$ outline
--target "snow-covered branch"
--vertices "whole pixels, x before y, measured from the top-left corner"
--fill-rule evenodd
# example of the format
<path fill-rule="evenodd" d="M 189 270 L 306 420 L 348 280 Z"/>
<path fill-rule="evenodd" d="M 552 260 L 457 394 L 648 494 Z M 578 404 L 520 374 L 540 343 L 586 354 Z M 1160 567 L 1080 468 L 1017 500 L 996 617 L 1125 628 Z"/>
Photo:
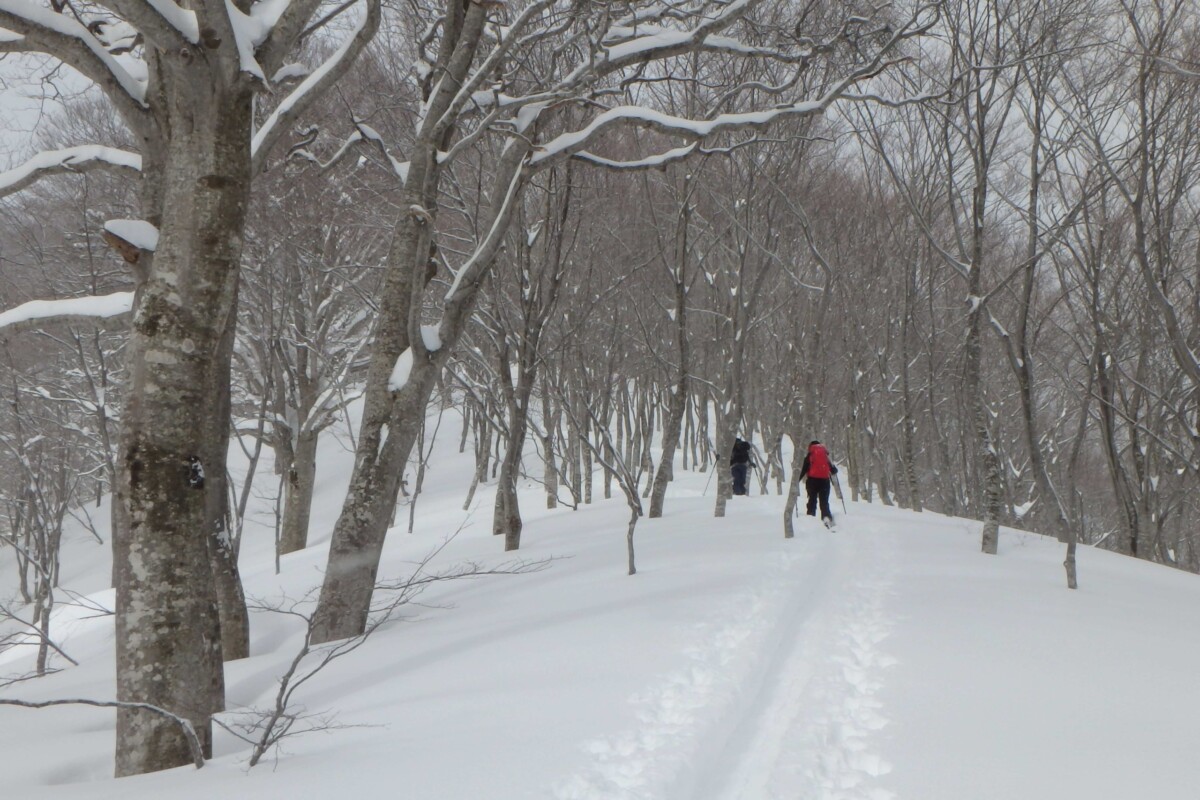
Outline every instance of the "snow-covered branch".
<path fill-rule="evenodd" d="M 6 30 L 16 35 L 0 34 L 0 52 L 29 52 L 44 53 L 59 59 L 97 84 L 111 97 L 128 119 L 138 119 L 145 108 L 145 83 L 128 72 L 93 34 L 78 21 L 28 0 L 0 0 L 0 30 Z"/>
<path fill-rule="evenodd" d="M 0 342 L 20 332 L 40 327 L 49 323 L 58 324 L 71 324 L 85 322 L 100 324 L 121 319 L 131 312 L 134 292 L 118 292 L 107 295 L 55 300 L 34 300 L 0 313 Z"/>
<path fill-rule="evenodd" d="M 322 172 L 327 172 L 342 162 L 359 145 L 371 146 L 376 149 L 402 184 L 406 182 L 410 163 L 398 161 L 388 150 L 382 136 L 374 128 L 359 120 L 354 120 L 355 131 L 347 137 L 334 154 L 324 161 L 307 148 L 316 138 L 319 132 L 315 127 L 302 134 L 309 138 L 289 150 L 289 157 L 311 162 Z"/>
<path fill-rule="evenodd" d="M 19 192 L 45 177 L 61 174 L 89 172 L 95 170 L 112 170 L 134 177 L 140 176 L 142 160 L 138 154 L 102 146 L 86 145 L 57 150 L 43 151 L 19 166 L 5 172 L 0 172 L 0 198 Z"/>
<path fill-rule="evenodd" d="M 356 28 L 330 57 L 299 84 L 280 104 L 255 134 L 252 141 L 252 150 L 255 172 L 260 171 L 270 150 L 291 126 L 323 93 L 349 70 L 359 54 L 373 38 L 381 20 L 380 0 L 366 0 L 366 9 Z"/>
<path fill-rule="evenodd" d="M 554 0 L 541 0 L 526 7 L 512 25 L 508 33 L 487 57 L 484 62 L 460 89 L 436 124 L 435 130 L 445 130 L 463 109 L 485 80 L 490 80 L 517 40 L 519 35 L 532 19 L 554 4 Z"/>
<path fill-rule="evenodd" d="M 617 106 L 601 113 L 582 129 L 563 133 L 539 147 L 530 161 L 531 167 L 542 167 L 576 156 L 603 166 L 616 167 L 620 162 L 604 162 L 593 155 L 580 155 L 592 142 L 609 129 L 624 125 L 634 125 L 649 128 L 672 137 L 701 141 L 716 134 L 765 128 L 787 117 L 801 117 L 821 114 L 834 102 L 847 97 L 850 88 L 877 75 L 892 63 L 887 57 L 900 42 L 928 31 L 937 19 L 936 6 L 926 5 L 916 10 L 906 24 L 891 32 L 873 56 L 851 70 L 816 99 L 782 103 L 766 109 L 717 114 L 707 119 L 692 119 L 636 105 Z M 700 27 L 689 38 L 673 33 L 641 38 L 619 47 L 632 49 L 646 58 L 661 58 L 694 48 L 712 21 Z M 607 62 L 610 66 L 621 62 L 613 57 L 611 48 Z M 720 19 L 742 5 L 735 3 Z M 865 101 L 875 96 L 863 95 L 853 98 Z M 901 99 L 890 103 L 909 102 Z M 670 153 L 677 154 L 683 152 L 677 149 Z M 639 44 L 642 38 L 650 40 Z"/>
<path fill-rule="evenodd" d="M 200 42 L 199 25 L 195 11 L 180 7 L 172 0 L 106 0 L 106 4 L 127 23 L 137 29 L 149 43 L 163 49 L 178 50 Z"/>
<path fill-rule="evenodd" d="M 805 116 L 822 113 L 841 93 L 831 92 L 816 100 L 802 101 L 762 111 L 725 113 L 706 120 L 695 120 L 636 105 L 618 106 L 600 114 L 582 129 L 561 134 L 540 147 L 531 160 L 531 166 L 543 167 L 579 153 L 608 129 L 627 124 L 649 128 L 668 135 L 699 141 L 718 133 L 764 128 L 787 116 Z"/>
<path fill-rule="evenodd" d="M 698 151 L 698 145 L 694 143 L 682 147 L 670 149 L 662 153 L 632 160 L 617 160 L 605 158 L 582 150 L 574 155 L 576 159 L 596 166 L 618 171 L 660 168 L 670 163 L 685 159 Z"/>

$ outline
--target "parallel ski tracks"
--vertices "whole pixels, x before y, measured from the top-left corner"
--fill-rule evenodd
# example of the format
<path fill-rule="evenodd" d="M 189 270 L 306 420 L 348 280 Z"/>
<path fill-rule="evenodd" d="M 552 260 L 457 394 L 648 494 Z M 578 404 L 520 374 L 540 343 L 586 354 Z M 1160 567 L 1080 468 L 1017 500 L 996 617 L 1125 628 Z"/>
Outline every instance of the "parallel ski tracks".
<path fill-rule="evenodd" d="M 585 742 L 590 767 L 558 784 L 551 795 L 558 800 L 889 800 L 895 797 L 885 786 L 890 766 L 874 747 L 874 735 L 887 724 L 886 712 L 877 697 L 892 661 L 885 651 L 888 632 L 887 600 L 892 582 L 894 538 L 865 519 L 844 521 L 837 531 L 804 528 L 795 554 L 784 553 L 755 588 L 734 599 L 723 616 L 695 631 L 684 668 L 656 679 L 631 699 L 640 722 L 639 728 Z"/>

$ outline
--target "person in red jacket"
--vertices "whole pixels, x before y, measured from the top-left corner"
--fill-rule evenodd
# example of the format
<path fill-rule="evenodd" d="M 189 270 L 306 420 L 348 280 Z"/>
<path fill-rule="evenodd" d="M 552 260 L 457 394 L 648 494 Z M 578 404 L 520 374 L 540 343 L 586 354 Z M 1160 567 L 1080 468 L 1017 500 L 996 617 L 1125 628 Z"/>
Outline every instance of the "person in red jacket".
<path fill-rule="evenodd" d="M 798 478 L 805 481 L 807 493 L 807 515 L 816 517 L 816 509 L 819 502 L 823 522 L 828 526 L 832 526 L 833 518 L 829 503 L 831 477 L 838 472 L 837 467 L 832 464 L 826 447 L 817 440 L 813 440 L 810 444 Z"/>

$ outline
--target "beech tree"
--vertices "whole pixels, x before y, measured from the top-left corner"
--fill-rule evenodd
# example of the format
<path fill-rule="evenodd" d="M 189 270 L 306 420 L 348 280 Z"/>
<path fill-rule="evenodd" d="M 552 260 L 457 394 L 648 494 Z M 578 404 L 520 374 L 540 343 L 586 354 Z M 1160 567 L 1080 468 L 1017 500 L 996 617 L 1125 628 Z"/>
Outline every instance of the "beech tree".
<path fill-rule="evenodd" d="M 305 39 L 329 20 L 316 0 L 281 5 L 267 2 L 198 0 L 185 8 L 170 1 L 117 0 L 81 9 L 37 0 L 0 1 L 0 53 L 40 53 L 57 60 L 97 86 L 128 128 L 132 149 L 121 150 L 96 142 L 39 154 L 4 176 L 3 192 L 21 188 L 43 177 L 70 170 L 115 169 L 139 173 L 140 218 L 107 225 L 109 233 L 130 264 L 137 287 L 128 350 L 131 372 L 121 438 L 114 509 L 114 568 L 117 592 L 117 691 L 119 702 L 116 769 L 118 776 L 157 770 L 192 761 L 188 745 L 176 724 L 136 707 L 148 703 L 191 721 L 207 753 L 211 748 L 210 714 L 223 708 L 222 637 L 217 601 L 227 606 L 239 591 L 224 526 L 224 463 L 229 433 L 229 374 L 244 224 L 252 177 L 293 121 L 348 68 L 379 26 L 378 0 L 367 0 L 340 48 L 315 71 L 292 62 Z M 267 118 L 256 121 L 254 99 L 265 89 L 285 86 L 302 78 Z"/>

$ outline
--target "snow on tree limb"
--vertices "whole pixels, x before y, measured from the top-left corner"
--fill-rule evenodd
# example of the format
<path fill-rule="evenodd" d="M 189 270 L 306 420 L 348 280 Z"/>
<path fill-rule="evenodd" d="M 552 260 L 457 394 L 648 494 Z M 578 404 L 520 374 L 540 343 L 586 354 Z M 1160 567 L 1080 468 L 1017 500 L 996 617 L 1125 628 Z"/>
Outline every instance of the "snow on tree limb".
<path fill-rule="evenodd" d="M 381 135 L 374 129 L 357 118 L 354 122 L 355 131 L 349 135 L 330 158 L 324 162 L 307 147 L 316 139 L 319 132 L 315 127 L 303 132 L 307 139 L 292 147 L 289 152 L 289 157 L 304 160 L 312 163 L 322 172 L 327 172 L 339 164 L 359 145 L 374 146 L 403 186 L 406 182 L 410 162 L 402 162 L 391 155 Z"/>
<path fill-rule="evenodd" d="M 154 225 L 144 220 L 124 219 L 114 219 L 105 222 L 104 229 L 124 241 L 142 251 L 152 252 L 157 249 L 159 231 Z"/>
<path fill-rule="evenodd" d="M 530 21 L 538 16 L 546 9 L 553 5 L 553 0 L 541 0 L 526 7 L 510 27 L 510 32 L 488 56 L 480 67 L 476 69 L 471 77 L 459 90 L 435 126 L 435 131 L 446 129 L 464 108 L 485 80 L 490 80 L 494 75 L 496 68 L 519 39 L 518 35 Z"/>
<path fill-rule="evenodd" d="M 100 323 L 125 317 L 131 312 L 134 292 L 117 292 L 107 295 L 55 300 L 38 300 L 30 301 L 0 313 L 0 340 L 5 340 L 18 333 L 40 327 L 47 324 L 69 324 L 83 322 Z"/>
<path fill-rule="evenodd" d="M 123 111 L 146 108 L 145 96 L 146 84 L 129 73 L 88 29 L 76 20 L 28 0 L 0 0 L 0 27 L 20 35 L 21 39 L 0 39 L 0 52 L 42 52 L 59 59 L 96 83 L 120 104 Z"/>
<path fill-rule="evenodd" d="M 708 119 L 691 119 L 636 105 L 617 106 L 601 113 L 582 129 L 563 133 L 539 147 L 530 160 L 530 168 L 543 167 L 577 155 L 607 129 L 624 124 L 631 124 L 652 129 L 670 136 L 699 141 L 719 133 L 766 128 L 784 117 L 809 116 L 822 113 L 833 103 L 846 97 L 850 88 L 877 75 L 893 62 L 885 58 L 901 41 L 924 33 L 937 21 L 937 6 L 924 5 L 914 11 L 907 23 L 894 30 L 871 58 L 860 64 L 826 90 L 818 99 L 797 101 L 759 110 L 718 114 Z M 664 53 L 674 54 L 676 48 L 690 44 L 674 35 L 661 34 L 645 38 L 650 42 L 630 42 L 629 46 L 646 57 L 659 58 Z M 695 42 L 704 26 L 700 26 L 689 41 Z M 861 95 L 853 99 L 872 100 L 874 95 Z M 596 163 L 596 156 L 590 154 L 582 159 Z M 601 166 L 615 167 L 619 162 L 610 162 Z M 734 7 L 744 13 L 745 9 L 735 2 Z"/>
<path fill-rule="evenodd" d="M 642 106 L 631 105 L 615 107 L 600 114 L 582 129 L 561 134 L 542 146 L 530 161 L 532 167 L 578 153 L 608 128 L 627 123 L 650 128 L 666 134 L 697 140 L 701 140 L 716 133 L 765 127 L 785 116 L 804 116 L 822 112 L 837 96 L 831 93 L 818 100 L 803 101 L 767 110 L 720 114 L 708 120 L 695 120 L 662 112 Z"/>
<path fill-rule="evenodd" d="M 617 170 L 631 170 L 646 169 L 662 167 L 669 163 L 687 158 L 697 151 L 698 145 L 694 143 L 685 146 L 668 150 L 662 153 L 638 159 L 622 161 L 605 158 L 585 151 L 580 151 L 574 154 L 574 158 L 596 166 Z"/>
<path fill-rule="evenodd" d="M 108 0 L 108 5 L 125 21 L 136 28 L 146 40 L 162 48 L 179 49 L 200 42 L 198 19 L 194 11 L 182 8 L 171 0 Z"/>
<path fill-rule="evenodd" d="M 379 25 L 381 15 L 380 0 L 366 0 L 366 10 L 356 27 L 334 53 L 295 88 L 278 106 L 255 134 L 252 140 L 252 150 L 255 172 L 261 170 L 268 153 L 297 118 L 331 85 L 343 76 L 354 63 L 358 55 L 372 39 Z"/>
<path fill-rule="evenodd" d="M 249 13 L 245 13 L 231 0 L 225 0 L 225 8 L 228 22 L 238 50 L 242 71 L 254 76 L 266 83 L 265 71 L 258 60 L 257 48 L 270 37 L 276 23 L 287 6 L 286 0 L 262 0 L 250 6 Z"/>
<path fill-rule="evenodd" d="M 86 145 L 57 150 L 43 151 L 19 166 L 5 172 L 0 172 L 0 198 L 20 191 L 35 183 L 42 178 L 58 174 L 87 172 L 102 169 L 109 169 L 136 176 L 140 173 L 142 162 L 141 155 L 104 146 Z"/>

